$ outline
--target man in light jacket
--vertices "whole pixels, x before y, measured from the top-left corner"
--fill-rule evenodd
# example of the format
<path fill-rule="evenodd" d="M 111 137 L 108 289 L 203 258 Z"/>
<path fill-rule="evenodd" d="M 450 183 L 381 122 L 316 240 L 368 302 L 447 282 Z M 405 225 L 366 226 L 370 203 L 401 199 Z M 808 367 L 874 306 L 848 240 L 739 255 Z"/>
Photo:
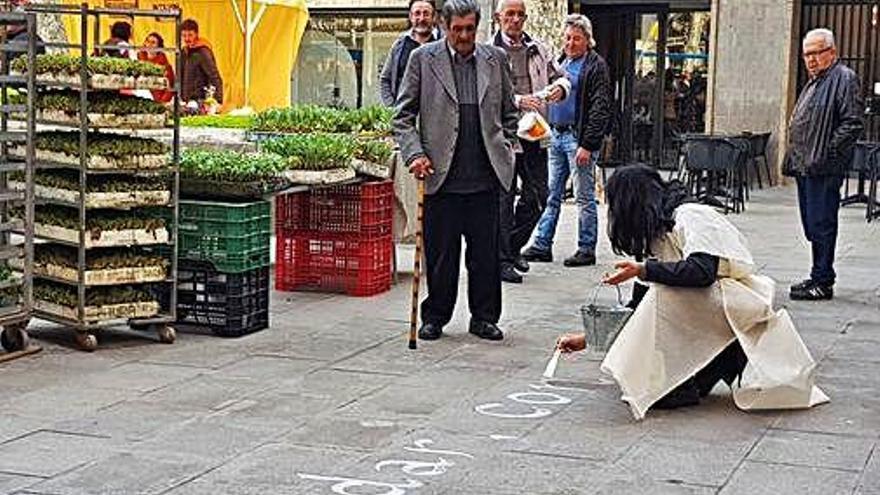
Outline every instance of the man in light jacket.
<path fill-rule="evenodd" d="M 805 235 L 812 248 L 812 269 L 808 279 L 791 286 L 790 297 L 795 300 L 827 300 L 833 298 L 833 286 L 837 277 L 833 267 L 838 229 L 838 214 L 842 181 L 852 161 L 854 145 L 864 129 L 863 106 L 858 76 L 838 60 L 833 33 L 825 28 L 808 32 L 803 42 L 803 53 L 810 79 L 797 101 L 790 123 L 789 141 L 783 168 L 784 174 L 796 178 L 801 219 Z"/>
<path fill-rule="evenodd" d="M 401 150 L 401 159 L 418 179 L 426 181 L 424 221 L 425 253 L 428 294 L 421 306 L 422 323 L 419 339 L 435 340 L 441 337 L 445 325 L 451 320 L 457 297 L 462 237 L 467 241 L 465 255 L 468 274 L 468 299 L 471 316 L 469 332 L 482 339 L 501 340 L 504 335 L 497 325 L 501 312 L 501 285 L 498 244 L 499 234 L 499 190 L 510 190 L 513 181 L 517 118 L 507 58 L 503 50 L 487 45 L 476 45 L 476 33 L 481 10 L 474 0 L 446 0 L 441 14 L 447 27 L 446 38 L 425 45 L 413 51 L 402 81 L 393 124 L 395 136 Z"/>
<path fill-rule="evenodd" d="M 501 0 L 496 11 L 496 19 L 501 28 L 494 38 L 494 45 L 505 50 L 509 58 L 517 108 L 522 112 L 537 111 L 546 119 L 548 102 L 556 102 L 565 98 L 570 91 L 571 85 L 566 75 L 545 45 L 527 34 L 524 30 L 527 14 L 524 0 Z M 521 139 L 517 150 L 515 172 L 521 182 L 521 192 L 519 200 L 515 205 L 515 190 L 506 191 L 501 194 L 501 262 L 502 280 L 513 283 L 522 283 L 522 276 L 516 271 L 527 272 L 530 266 L 519 254 L 528 241 L 544 209 L 548 194 L 548 138 L 538 143 Z"/>
<path fill-rule="evenodd" d="M 416 48 L 437 39 L 437 33 L 435 27 L 436 12 L 435 11 L 435 0 L 409 0 L 409 21 L 411 25 L 411 29 L 402 33 L 392 46 L 380 77 L 380 97 L 383 105 L 389 107 L 394 106 L 407 63 L 410 55 Z"/>

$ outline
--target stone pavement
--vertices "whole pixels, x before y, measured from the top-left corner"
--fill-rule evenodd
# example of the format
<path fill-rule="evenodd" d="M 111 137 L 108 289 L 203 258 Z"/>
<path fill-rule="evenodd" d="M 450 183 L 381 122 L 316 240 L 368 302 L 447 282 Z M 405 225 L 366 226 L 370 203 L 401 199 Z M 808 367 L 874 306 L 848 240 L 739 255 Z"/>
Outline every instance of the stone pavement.
<path fill-rule="evenodd" d="M 825 303 L 788 302 L 784 292 L 789 282 L 803 277 L 809 263 L 791 188 L 756 191 L 746 213 L 731 217 L 750 239 L 762 271 L 780 281 L 778 302 L 788 308 L 819 365 L 819 382 L 833 402 L 809 411 L 752 413 L 737 412 L 725 387 L 717 388 L 706 404 L 696 408 L 650 413 L 643 422 L 634 422 L 615 387 L 597 375 L 598 360 L 584 356 L 561 362 L 554 385 L 545 385 L 540 377 L 558 333 L 580 328 L 578 307 L 614 258 L 602 239 L 599 267 L 566 269 L 560 259 L 574 250 L 574 210 L 566 205 L 554 265 L 535 265 L 522 286 L 505 286 L 504 342 L 482 342 L 467 335 L 464 303 L 443 339 L 406 350 L 409 278 L 382 296 L 364 299 L 310 293 L 274 293 L 271 329 L 232 341 L 196 333 L 181 333 L 176 344 L 166 347 L 132 331 L 107 332 L 98 352 L 86 354 L 73 349 L 70 332 L 43 325 L 31 332 L 44 346 L 44 352 L 0 366 L 0 494 L 261 494 L 453 495 L 700 494 L 880 494 L 880 284 L 877 265 L 880 223 L 866 225 L 862 208 L 847 208 L 842 214 L 837 298 Z"/>

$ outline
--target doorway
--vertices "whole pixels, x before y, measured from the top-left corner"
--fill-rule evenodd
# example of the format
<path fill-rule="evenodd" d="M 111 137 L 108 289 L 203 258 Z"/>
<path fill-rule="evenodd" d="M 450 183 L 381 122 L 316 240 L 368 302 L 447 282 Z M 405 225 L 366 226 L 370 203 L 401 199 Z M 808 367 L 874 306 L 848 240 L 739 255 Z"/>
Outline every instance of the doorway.
<path fill-rule="evenodd" d="M 638 161 L 664 169 L 675 169 L 678 165 L 679 147 L 685 134 L 704 132 L 705 124 L 710 18 L 708 7 L 681 9 L 669 4 L 580 4 L 580 11 L 592 19 L 598 52 L 608 62 L 615 105 L 614 114 L 612 160 L 625 162 Z"/>

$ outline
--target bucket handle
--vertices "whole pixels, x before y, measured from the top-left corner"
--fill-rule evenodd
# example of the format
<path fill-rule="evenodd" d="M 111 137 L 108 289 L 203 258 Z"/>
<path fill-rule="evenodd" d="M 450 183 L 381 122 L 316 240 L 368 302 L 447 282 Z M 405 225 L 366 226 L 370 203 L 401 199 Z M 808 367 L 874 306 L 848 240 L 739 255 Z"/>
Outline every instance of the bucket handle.
<path fill-rule="evenodd" d="M 593 292 L 591 299 L 591 305 L 595 306 L 598 296 L 600 290 L 603 286 L 607 286 L 610 284 L 606 284 L 601 282 L 598 283 Z M 623 306 L 624 304 L 621 289 L 619 283 L 613 286 L 616 288 L 618 301 L 619 305 Z"/>

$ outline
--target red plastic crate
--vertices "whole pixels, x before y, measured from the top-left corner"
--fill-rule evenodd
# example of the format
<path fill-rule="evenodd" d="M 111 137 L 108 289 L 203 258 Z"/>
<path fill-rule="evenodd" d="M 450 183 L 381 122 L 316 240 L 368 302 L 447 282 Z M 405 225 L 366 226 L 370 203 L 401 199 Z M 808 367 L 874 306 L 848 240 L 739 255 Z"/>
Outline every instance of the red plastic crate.
<path fill-rule="evenodd" d="M 390 235 L 374 236 L 364 236 L 356 234 L 344 234 L 301 232 L 280 229 L 275 232 L 277 237 L 276 254 L 276 289 L 280 291 L 295 291 L 300 290 L 344 293 L 354 296 L 371 296 L 390 290 L 392 275 L 391 271 L 393 243 Z"/>
<path fill-rule="evenodd" d="M 391 180 L 314 188 L 305 192 L 287 194 L 276 197 L 276 230 L 323 233 L 348 233 L 375 236 L 390 235 L 393 221 L 394 192 Z"/>

